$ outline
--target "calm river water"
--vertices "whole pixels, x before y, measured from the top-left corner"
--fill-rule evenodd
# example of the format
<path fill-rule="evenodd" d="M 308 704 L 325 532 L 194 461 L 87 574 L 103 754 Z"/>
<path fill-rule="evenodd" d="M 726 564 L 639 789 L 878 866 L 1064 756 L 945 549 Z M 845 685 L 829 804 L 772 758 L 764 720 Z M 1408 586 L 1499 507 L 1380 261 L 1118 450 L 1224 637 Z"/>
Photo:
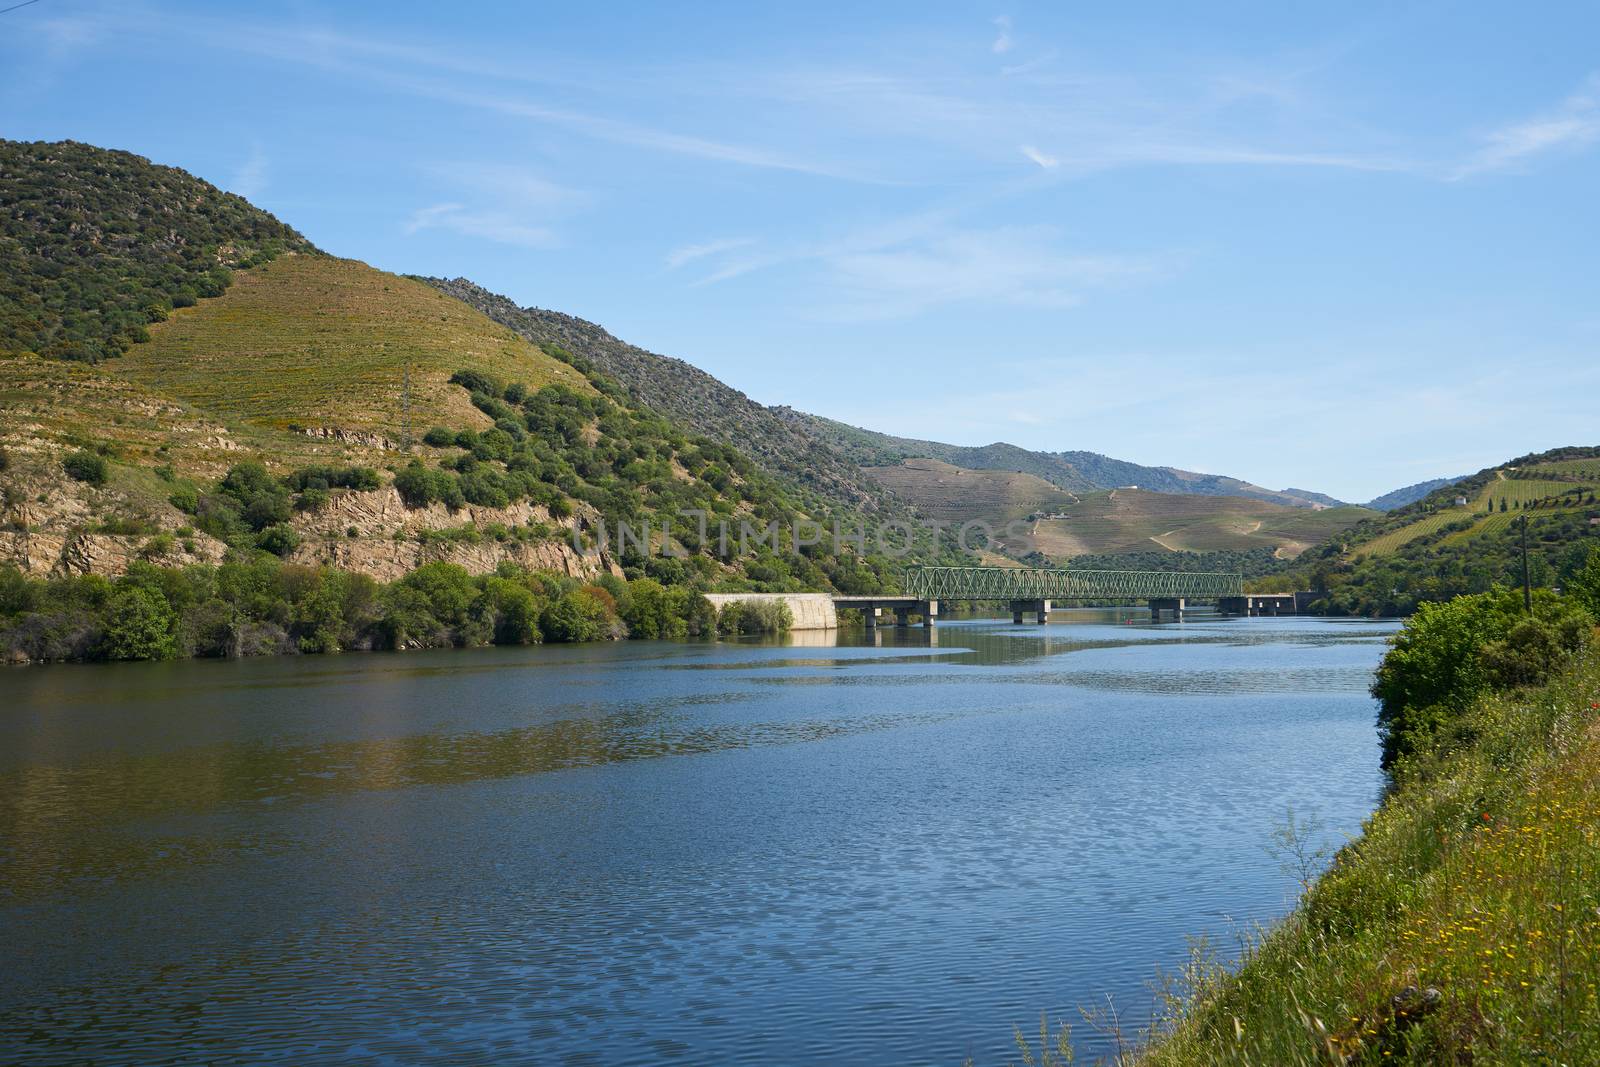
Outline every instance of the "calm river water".
<path fill-rule="evenodd" d="M 1266 849 L 1287 808 L 1324 819 L 1330 837 L 1357 830 L 1382 786 L 1368 682 L 1392 625 L 1307 619 L 1197 620 L 1153 626 L 1133 610 L 1059 612 L 1047 628 L 981 621 L 811 643 L 664 643 L 5 670 L 0 681 L 0 1061 L 157 1063 L 924 1064 L 1003 1063 L 1013 1026 L 1112 999 L 1129 1020 L 1148 1017 L 1150 978 L 1185 955 L 1185 937 L 1282 915 L 1295 887 Z"/>

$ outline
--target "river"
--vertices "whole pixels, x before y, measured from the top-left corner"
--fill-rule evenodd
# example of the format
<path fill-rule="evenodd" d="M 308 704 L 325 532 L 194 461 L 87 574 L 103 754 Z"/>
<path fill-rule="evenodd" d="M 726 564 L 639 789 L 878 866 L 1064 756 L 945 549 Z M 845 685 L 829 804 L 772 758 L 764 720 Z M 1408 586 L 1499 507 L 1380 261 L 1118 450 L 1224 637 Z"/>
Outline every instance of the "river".
<path fill-rule="evenodd" d="M 0 676 L 0 1061 L 159 1063 L 917 1064 L 1004 1063 L 1014 1023 L 1035 1031 L 1041 1009 L 1074 1021 L 1081 1006 L 1111 1003 L 1135 1026 L 1150 1014 L 1149 980 L 1185 957 L 1185 935 L 1208 933 L 1231 953 L 1237 929 L 1284 914 L 1297 886 L 1267 849 L 1288 808 L 1321 821 L 1326 842 L 1357 832 L 1382 789 L 1369 680 L 1393 624 L 1299 618 L 1189 620 L 1158 625 L 1130 609 L 1058 612 L 1046 628 L 986 620 L 773 642 L 652 642 L 254 660 L 17 668 Z M 1077 1027 L 1090 1052 L 1108 1040 Z"/>

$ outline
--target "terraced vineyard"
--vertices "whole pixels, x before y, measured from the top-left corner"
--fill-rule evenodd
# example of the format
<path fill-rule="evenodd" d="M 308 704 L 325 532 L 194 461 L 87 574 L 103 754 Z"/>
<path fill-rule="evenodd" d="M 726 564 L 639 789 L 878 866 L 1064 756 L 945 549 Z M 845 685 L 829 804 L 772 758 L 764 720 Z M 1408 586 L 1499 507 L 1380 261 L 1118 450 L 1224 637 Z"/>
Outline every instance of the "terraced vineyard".
<path fill-rule="evenodd" d="M 955 523 L 978 519 L 995 524 L 1039 513 L 1052 513 L 1078 503 L 1079 496 L 1031 474 L 1009 471 L 964 469 L 936 459 L 908 459 L 899 464 L 862 468 L 871 478 L 934 519 Z"/>
<path fill-rule="evenodd" d="M 1272 547 L 1281 558 L 1292 558 L 1312 544 L 1325 539 L 1372 514 L 1365 509 L 1353 507 L 1317 509 L 1288 507 L 1239 497 L 1205 497 L 1125 489 L 1085 495 L 1082 500 L 1035 524 L 1030 547 L 1058 559 L 1080 555 L 1129 553 L 1162 549 L 1173 552 L 1246 551 L 1264 546 Z"/>
<path fill-rule="evenodd" d="M 448 385 L 449 375 L 466 366 L 535 389 L 557 381 L 587 393 L 592 390 L 581 374 L 482 314 L 420 282 L 382 272 L 359 262 L 318 255 L 290 255 L 253 270 L 241 272 L 225 295 L 173 313 L 167 322 L 151 327 L 152 341 L 135 347 L 114 364 L 114 372 L 160 394 L 183 401 L 223 419 L 274 428 L 329 426 L 396 439 L 400 431 L 404 376 L 410 367 L 412 419 L 418 433 L 435 423 L 451 426 L 488 425 L 462 390 Z"/>
<path fill-rule="evenodd" d="M 1417 540 L 1437 533 L 1454 523 L 1472 520 L 1472 528 L 1448 534 L 1443 543 L 1456 544 L 1482 533 L 1496 532 L 1508 526 L 1519 505 L 1563 497 L 1581 491 L 1590 492 L 1595 482 L 1547 478 L 1508 477 L 1505 471 L 1495 471 L 1495 477 L 1476 493 L 1467 506 L 1447 506 L 1426 514 L 1412 522 L 1389 531 L 1360 545 L 1353 554 L 1357 558 L 1389 555 Z M 1565 463 L 1539 465 L 1530 469 L 1542 473 L 1579 475 L 1591 466 L 1600 471 L 1600 461 L 1569 461 Z M 1509 510 L 1498 511 L 1501 501 L 1505 501 Z"/>

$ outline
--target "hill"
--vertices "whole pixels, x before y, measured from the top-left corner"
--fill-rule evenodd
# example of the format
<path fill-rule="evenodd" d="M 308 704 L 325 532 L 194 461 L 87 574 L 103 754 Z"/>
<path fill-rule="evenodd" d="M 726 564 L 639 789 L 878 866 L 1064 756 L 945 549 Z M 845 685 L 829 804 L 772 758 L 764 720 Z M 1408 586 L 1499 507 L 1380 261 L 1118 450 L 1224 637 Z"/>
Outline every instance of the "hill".
<path fill-rule="evenodd" d="M 897 465 L 863 468 L 869 476 L 900 498 L 912 504 L 922 514 L 941 521 L 958 523 L 977 518 L 997 525 L 1014 518 L 1055 511 L 1077 501 L 1078 497 L 1030 474 L 1007 471 L 970 470 L 932 459 L 909 459 Z"/>
<path fill-rule="evenodd" d="M 1531 581 L 1536 585 L 1558 585 L 1580 567 L 1590 545 L 1600 544 L 1600 447 L 1574 446 L 1523 456 L 1432 490 L 1420 499 L 1354 525 L 1302 555 L 1292 571 L 1257 583 L 1262 590 L 1293 586 L 1329 589 L 1324 610 L 1367 615 L 1409 614 L 1419 604 L 1521 583 L 1521 520 L 1527 520 Z"/>
<path fill-rule="evenodd" d="M 1027 518 L 1030 532 L 1019 541 L 1003 546 L 1013 557 L 1038 553 L 1056 562 L 1082 556 L 1157 552 L 1170 553 L 1248 552 L 1265 547 L 1281 558 L 1292 558 L 1311 545 L 1356 524 L 1372 513 L 1349 506 L 1315 509 L 1232 496 L 1163 493 L 1140 489 L 1069 491 L 1027 472 L 967 469 L 934 459 L 907 459 L 895 464 L 865 468 L 877 481 L 927 516 L 955 524 L 979 519 L 998 528 L 1011 519 Z"/>
<path fill-rule="evenodd" d="M 390 581 L 434 559 L 455 562 L 481 575 L 506 562 L 590 578 L 607 571 L 721 588 L 884 588 L 900 565 L 874 550 L 843 551 L 826 542 L 800 555 L 764 546 L 743 559 L 725 556 L 678 514 L 694 508 L 740 532 L 740 523 L 866 526 L 866 517 L 791 479 L 770 473 L 738 449 L 640 403 L 596 366 L 556 345 L 547 350 L 433 286 L 320 253 L 276 220 L 182 172 L 85 146 L 6 146 L 7 158 L 44 159 L 20 185 L 33 190 L 39 167 L 63 167 L 72 196 L 35 196 L 8 234 L 10 262 L 20 265 L 0 310 L 8 323 L 31 321 L 26 293 L 38 296 L 67 324 L 87 322 L 105 309 L 99 285 L 114 277 L 145 301 L 137 331 L 97 334 L 96 359 L 51 344 L 0 354 L 0 558 L 33 575 L 118 574 L 143 561 L 179 566 L 265 551 L 293 563 L 330 564 Z M 652 522 L 651 545 L 675 550 L 671 558 L 595 539 L 599 522 L 615 535 L 620 520 Z M 188 289 L 188 267 L 220 257 L 232 264 L 211 290 Z M 97 220 L 88 246 L 60 245 L 58 234 L 78 232 L 85 211 Z M 928 544 L 907 559 L 948 558 Z M 149 211 L 160 213 L 164 230 L 150 233 Z"/>
<path fill-rule="evenodd" d="M 934 459 L 971 470 L 1010 471 L 1031 474 L 1070 492 L 1133 487 L 1164 493 L 1243 497 L 1298 507 L 1338 506 L 1340 502 L 1324 494 L 1300 490 L 1270 490 L 1239 479 L 1166 467 L 1146 466 L 1087 451 L 1042 452 L 1000 442 L 984 446 L 961 446 L 932 441 L 895 437 L 787 408 L 778 409 L 783 415 L 865 467 L 884 467 L 910 459 Z"/>
<path fill-rule="evenodd" d="M 323 256 L 291 255 L 238 275 L 237 283 L 217 300 L 173 312 L 169 320 L 151 328 L 151 342 L 132 347 L 114 369 L 134 382 L 232 422 L 283 429 L 316 428 L 394 446 L 402 436 L 407 374 L 413 426 L 437 424 L 481 427 L 491 424 L 448 379 L 464 367 L 535 389 L 556 383 L 586 391 L 591 388 L 581 373 L 466 306 L 415 280 L 388 274 L 358 262 Z"/>
<path fill-rule="evenodd" d="M 242 199 L 175 168 L 156 166 L 140 156 L 74 143 L 0 141 L 0 352 L 31 351 L 53 357 L 91 362 L 114 357 L 144 338 L 147 326 L 164 318 L 169 309 L 219 294 L 230 284 L 231 270 L 266 262 L 283 251 L 313 251 L 311 244 L 292 229 Z"/>
<path fill-rule="evenodd" d="M 1299 507 L 1332 506 L 1339 502 L 1320 493 L 1269 490 L 1235 478 L 1131 463 L 1092 452 L 1038 452 L 1003 443 L 972 447 L 894 437 L 782 406 L 766 407 L 683 360 L 656 354 L 621 341 L 597 325 L 559 312 L 521 306 L 468 280 L 422 279 L 471 305 L 537 343 L 560 346 L 588 360 L 625 385 L 642 404 L 705 428 L 712 436 L 741 448 L 773 471 L 813 485 L 832 498 L 862 506 L 876 500 L 877 490 L 861 469 L 891 467 L 907 459 L 934 459 L 969 470 L 990 470 L 1029 474 L 1070 492 L 1134 485 L 1162 492 L 1241 496 Z"/>
<path fill-rule="evenodd" d="M 601 327 L 573 316 L 532 307 L 524 308 L 463 278 L 422 280 L 474 308 L 533 343 L 562 349 L 594 364 L 596 368 L 624 385 L 636 401 L 743 451 L 771 472 L 812 488 L 837 503 L 873 511 L 881 504 L 881 492 L 848 459 L 797 424 L 685 361 L 649 352 L 618 339 Z"/>
<path fill-rule="evenodd" d="M 1420 500 L 1433 491 L 1453 484 L 1462 479 L 1456 478 L 1438 478 L 1427 480 L 1394 490 L 1375 498 L 1364 505 L 1372 510 L 1389 511 Z"/>

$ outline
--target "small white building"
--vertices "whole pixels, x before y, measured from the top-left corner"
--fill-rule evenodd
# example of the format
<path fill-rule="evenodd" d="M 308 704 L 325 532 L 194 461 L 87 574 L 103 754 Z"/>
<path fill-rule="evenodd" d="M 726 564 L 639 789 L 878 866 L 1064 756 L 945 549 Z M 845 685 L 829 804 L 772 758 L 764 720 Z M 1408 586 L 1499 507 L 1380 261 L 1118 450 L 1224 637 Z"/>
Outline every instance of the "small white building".
<path fill-rule="evenodd" d="M 1458 495 L 1454 502 L 1456 506 L 1467 506 L 1469 502 L 1466 496 Z"/>

